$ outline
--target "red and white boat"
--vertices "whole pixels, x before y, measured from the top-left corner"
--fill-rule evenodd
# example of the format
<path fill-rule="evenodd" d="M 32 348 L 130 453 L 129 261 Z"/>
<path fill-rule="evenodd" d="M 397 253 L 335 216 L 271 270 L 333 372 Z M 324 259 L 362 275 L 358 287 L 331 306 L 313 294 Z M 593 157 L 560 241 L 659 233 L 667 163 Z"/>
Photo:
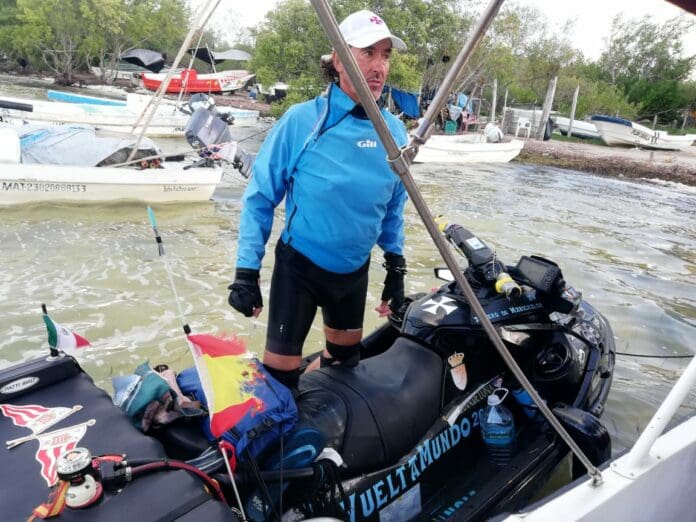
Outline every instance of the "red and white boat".
<path fill-rule="evenodd" d="M 243 88 L 254 79 L 255 75 L 246 70 L 229 70 L 205 74 L 200 74 L 194 69 L 185 69 L 179 73 L 175 73 L 171 78 L 166 90 L 167 93 L 220 93 L 233 92 Z M 141 72 L 140 76 L 143 86 L 151 90 L 157 90 L 166 77 L 165 73 L 153 73 Z"/>

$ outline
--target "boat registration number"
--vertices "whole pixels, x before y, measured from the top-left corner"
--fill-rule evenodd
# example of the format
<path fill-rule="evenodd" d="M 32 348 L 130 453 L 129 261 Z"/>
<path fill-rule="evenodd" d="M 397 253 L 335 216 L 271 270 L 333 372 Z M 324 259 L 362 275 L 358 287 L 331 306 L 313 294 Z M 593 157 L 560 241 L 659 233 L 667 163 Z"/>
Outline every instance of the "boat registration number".
<path fill-rule="evenodd" d="M 70 193 L 86 192 L 87 187 L 86 184 L 68 183 L 48 183 L 26 182 L 12 182 L 2 181 L 2 191 L 9 192 L 72 192 Z"/>

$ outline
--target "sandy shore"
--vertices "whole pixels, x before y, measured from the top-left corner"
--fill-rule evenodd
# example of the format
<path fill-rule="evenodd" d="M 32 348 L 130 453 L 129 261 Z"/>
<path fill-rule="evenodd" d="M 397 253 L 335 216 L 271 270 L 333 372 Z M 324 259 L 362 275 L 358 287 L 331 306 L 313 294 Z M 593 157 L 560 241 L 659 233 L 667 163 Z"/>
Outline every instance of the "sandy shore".
<path fill-rule="evenodd" d="M 561 141 L 539 141 L 532 139 L 522 139 L 525 143 L 521 153 L 514 161 L 547 165 L 593 173 L 601 175 L 622 177 L 636 179 L 656 179 L 696 186 L 696 146 L 692 145 L 689 151 L 654 151 L 636 148 L 608 147 L 599 145 Z"/>

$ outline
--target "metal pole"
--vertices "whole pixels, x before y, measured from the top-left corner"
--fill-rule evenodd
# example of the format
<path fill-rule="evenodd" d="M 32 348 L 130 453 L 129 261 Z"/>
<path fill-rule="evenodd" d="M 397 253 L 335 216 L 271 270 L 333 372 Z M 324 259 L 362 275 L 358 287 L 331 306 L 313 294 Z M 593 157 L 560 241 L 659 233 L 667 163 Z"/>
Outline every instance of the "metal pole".
<path fill-rule="evenodd" d="M 497 14 L 504 0 L 491 0 L 475 26 L 457 57 L 450 68 L 417 129 L 411 136 L 411 140 L 408 148 L 412 150 L 414 146 L 422 145 L 429 138 L 431 127 L 441 109 L 445 103 L 450 90 L 484 35 Z M 311 1 L 316 8 L 315 0 Z"/>
<path fill-rule="evenodd" d="M 185 39 L 171 67 L 155 94 L 146 105 L 130 131 L 134 133 L 136 129 L 145 115 L 147 116 L 136 142 L 127 160 L 129 162 L 133 160 L 141 143 L 147 129 L 166 90 L 175 69 L 178 65 L 183 57 L 195 34 L 196 30 L 204 26 L 207 21 L 219 4 L 221 0 L 217 0 L 217 2 L 204 20 L 203 16 L 214 0 L 209 0 L 200 11 L 197 18 Z M 152 110 L 147 114 L 151 106 Z"/>
<path fill-rule="evenodd" d="M 366 82 L 341 34 L 336 20 L 326 0 L 310 0 L 335 50 L 339 56 L 362 104 L 388 154 L 387 159 L 395 172 L 401 179 L 426 228 L 439 252 L 455 279 L 491 341 L 511 371 L 561 437 L 587 469 L 595 484 L 601 483 L 601 475 L 566 431 L 534 388 L 512 357 L 503 343 L 463 274 L 446 241 L 440 232 L 422 196 L 409 171 L 408 163 L 391 134 L 379 110 Z M 459 72 L 455 67 L 463 67 L 500 8 L 504 0 L 492 0 L 485 10 L 468 41 L 447 75 L 443 84 L 426 114 L 425 119 L 431 119 L 443 102 L 451 84 L 456 78 Z M 423 134 L 429 127 L 424 121 L 418 128 L 416 139 L 419 143 L 424 143 Z"/>

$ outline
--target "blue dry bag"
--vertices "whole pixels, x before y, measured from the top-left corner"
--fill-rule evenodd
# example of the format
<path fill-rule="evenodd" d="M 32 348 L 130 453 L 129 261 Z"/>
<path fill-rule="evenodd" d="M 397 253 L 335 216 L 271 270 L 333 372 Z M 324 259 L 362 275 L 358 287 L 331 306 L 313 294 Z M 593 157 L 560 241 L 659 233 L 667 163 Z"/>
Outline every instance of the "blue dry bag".
<path fill-rule="evenodd" d="M 264 404 L 263 408 L 259 411 L 252 409 L 233 427 L 223 434 L 223 438 L 235 446 L 238 461 L 245 461 L 249 455 L 255 458 L 281 438 L 281 434 L 286 434 L 294 428 L 298 419 L 297 409 L 291 391 L 273 378 L 258 360 L 252 359 L 262 379 L 256 379 L 252 389 L 246 389 Z M 207 407 L 207 403 L 196 368 L 192 367 L 182 371 L 177 377 L 177 382 L 182 392 L 193 397 Z M 210 430 L 209 418 L 205 417 L 202 422 L 202 427 L 209 440 L 214 440 Z"/>

